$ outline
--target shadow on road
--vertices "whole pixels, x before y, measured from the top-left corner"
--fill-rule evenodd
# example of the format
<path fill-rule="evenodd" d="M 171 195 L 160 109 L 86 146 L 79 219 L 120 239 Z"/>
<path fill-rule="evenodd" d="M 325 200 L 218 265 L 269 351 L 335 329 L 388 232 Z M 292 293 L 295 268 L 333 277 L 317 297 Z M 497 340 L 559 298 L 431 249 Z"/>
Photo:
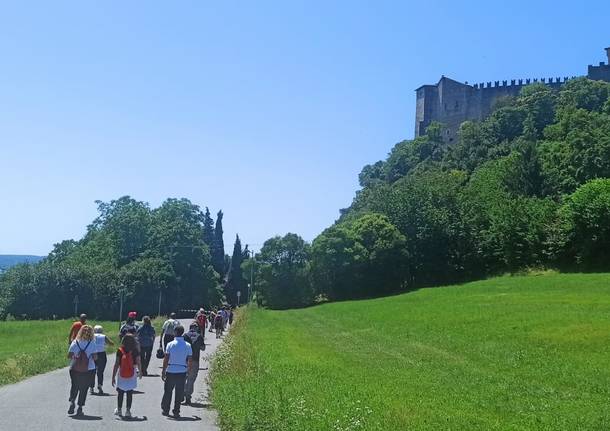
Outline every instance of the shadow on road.
<path fill-rule="evenodd" d="M 70 416 L 71 419 L 78 420 L 92 421 L 95 420 L 100 420 L 104 419 L 100 416 L 93 416 L 84 414 L 79 416 L 77 415 Z"/>
<path fill-rule="evenodd" d="M 195 416 L 181 416 L 177 418 L 171 416 L 167 418 L 170 420 L 172 420 L 178 422 L 200 421 L 202 420 L 201 417 Z"/>
<path fill-rule="evenodd" d="M 141 422 L 146 421 L 149 419 L 145 416 L 140 417 L 134 416 L 136 417 L 129 417 L 131 418 L 124 417 L 120 418 L 116 418 L 116 420 L 126 422 Z"/>

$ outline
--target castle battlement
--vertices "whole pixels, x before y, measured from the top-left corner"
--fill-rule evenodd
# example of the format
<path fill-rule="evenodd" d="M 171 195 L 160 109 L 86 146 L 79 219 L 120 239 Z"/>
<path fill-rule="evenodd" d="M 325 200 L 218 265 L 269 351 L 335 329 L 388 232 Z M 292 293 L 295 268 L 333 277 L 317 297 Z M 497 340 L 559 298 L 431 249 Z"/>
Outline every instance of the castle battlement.
<path fill-rule="evenodd" d="M 552 77 L 500 80 L 471 84 L 459 82 L 443 76 L 435 85 L 424 85 L 416 89 L 416 113 L 415 138 L 422 135 L 433 120 L 445 125 L 444 137 L 447 142 L 452 142 L 456 139 L 458 130 L 462 122 L 470 120 L 480 121 L 489 116 L 496 102 L 503 97 L 513 97 L 518 95 L 524 86 L 539 83 L 554 88 L 559 88 L 570 80 L 577 77 Z M 587 75 L 588 79 L 610 82 L 610 47 L 605 49 L 608 59 L 608 64 L 601 62 L 597 66 L 589 65 Z"/>
<path fill-rule="evenodd" d="M 576 79 L 576 75 L 571 77 L 559 77 L 539 78 L 516 79 L 497 81 L 492 81 L 485 83 L 476 83 L 471 85 L 475 89 L 486 89 L 500 87 L 511 87 L 516 86 L 520 87 L 531 84 L 535 83 L 552 84 L 562 84 L 572 79 Z M 468 82 L 465 82 L 465 85 L 468 85 Z"/>

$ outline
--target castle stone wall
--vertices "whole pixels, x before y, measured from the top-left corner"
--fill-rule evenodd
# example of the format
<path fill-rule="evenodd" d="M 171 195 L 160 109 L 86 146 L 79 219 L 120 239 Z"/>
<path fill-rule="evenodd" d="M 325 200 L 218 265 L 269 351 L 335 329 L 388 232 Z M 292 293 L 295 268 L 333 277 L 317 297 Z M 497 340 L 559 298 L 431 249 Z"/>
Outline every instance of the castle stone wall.
<path fill-rule="evenodd" d="M 488 117 L 499 100 L 505 97 L 513 97 L 518 95 L 524 86 L 536 83 L 541 83 L 557 90 L 570 78 L 551 77 L 547 78 L 503 81 L 496 81 L 471 85 L 459 82 L 443 76 L 436 85 L 425 85 L 416 89 L 416 106 L 415 137 L 423 135 L 431 122 L 435 121 L 444 124 L 444 140 L 449 143 L 454 142 L 461 123 L 470 120 L 480 121 Z M 608 64 L 602 62 L 597 66 L 589 66 L 587 77 L 591 79 L 610 82 L 610 48 L 607 48 Z"/>
<path fill-rule="evenodd" d="M 588 65 L 588 75 L 589 79 L 596 80 L 601 80 L 605 81 L 610 82 L 610 47 L 605 49 L 608 59 L 608 63 L 600 62 L 598 66 Z"/>

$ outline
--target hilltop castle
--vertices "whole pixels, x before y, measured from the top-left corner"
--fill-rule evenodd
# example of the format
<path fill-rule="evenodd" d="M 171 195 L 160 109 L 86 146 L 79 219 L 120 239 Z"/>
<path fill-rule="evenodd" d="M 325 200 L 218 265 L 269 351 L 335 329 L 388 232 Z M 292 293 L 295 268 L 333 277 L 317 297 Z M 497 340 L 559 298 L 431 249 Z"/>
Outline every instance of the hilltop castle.
<path fill-rule="evenodd" d="M 506 96 L 517 96 L 524 85 L 539 82 L 553 88 L 559 88 L 568 80 L 573 78 L 564 77 L 535 79 L 499 81 L 475 84 L 461 83 L 446 77 L 442 76 L 438 83 L 433 85 L 424 85 L 416 89 L 416 104 L 415 137 L 423 135 L 431 122 L 435 121 L 444 124 L 444 138 L 447 143 L 456 140 L 458 130 L 461 123 L 468 120 L 483 120 L 490 114 L 497 100 Z M 610 82 L 610 47 L 605 49 L 608 57 L 608 63 L 600 62 L 598 66 L 589 65 L 587 75 L 588 79 Z"/>

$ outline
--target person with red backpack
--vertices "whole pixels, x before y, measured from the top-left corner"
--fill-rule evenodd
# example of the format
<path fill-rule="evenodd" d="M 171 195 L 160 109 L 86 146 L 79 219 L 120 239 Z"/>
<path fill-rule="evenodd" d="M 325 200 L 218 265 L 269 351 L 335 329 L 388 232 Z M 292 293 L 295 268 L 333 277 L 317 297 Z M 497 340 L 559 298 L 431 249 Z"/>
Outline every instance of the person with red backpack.
<path fill-rule="evenodd" d="M 205 331 L 207 324 L 207 317 L 203 308 L 200 308 L 195 317 L 195 321 L 202 336 L 205 336 Z"/>
<path fill-rule="evenodd" d="M 127 333 L 122 339 L 120 348 L 117 351 L 115 364 L 112 373 L 112 386 L 117 388 L 118 395 L 117 400 L 117 407 L 114 412 L 116 416 L 128 418 L 132 418 L 131 410 L 133 393 L 137 386 L 137 379 L 142 378 L 140 353 L 137 348 L 137 342 L 133 334 Z M 127 394 L 126 411 L 124 417 L 122 411 L 123 401 L 125 394 Z"/>
<path fill-rule="evenodd" d="M 73 414 L 75 409 L 75 402 L 78 395 L 78 405 L 77 416 L 82 416 L 88 390 L 95 373 L 96 368 L 95 361 L 97 358 L 96 352 L 97 350 L 94 338 L 94 332 L 92 327 L 88 325 L 83 325 L 78 332 L 77 336 L 70 345 L 68 352 L 68 357 L 71 361 L 70 368 L 71 387 L 69 400 L 70 404 L 68 412 L 69 415 Z"/>

